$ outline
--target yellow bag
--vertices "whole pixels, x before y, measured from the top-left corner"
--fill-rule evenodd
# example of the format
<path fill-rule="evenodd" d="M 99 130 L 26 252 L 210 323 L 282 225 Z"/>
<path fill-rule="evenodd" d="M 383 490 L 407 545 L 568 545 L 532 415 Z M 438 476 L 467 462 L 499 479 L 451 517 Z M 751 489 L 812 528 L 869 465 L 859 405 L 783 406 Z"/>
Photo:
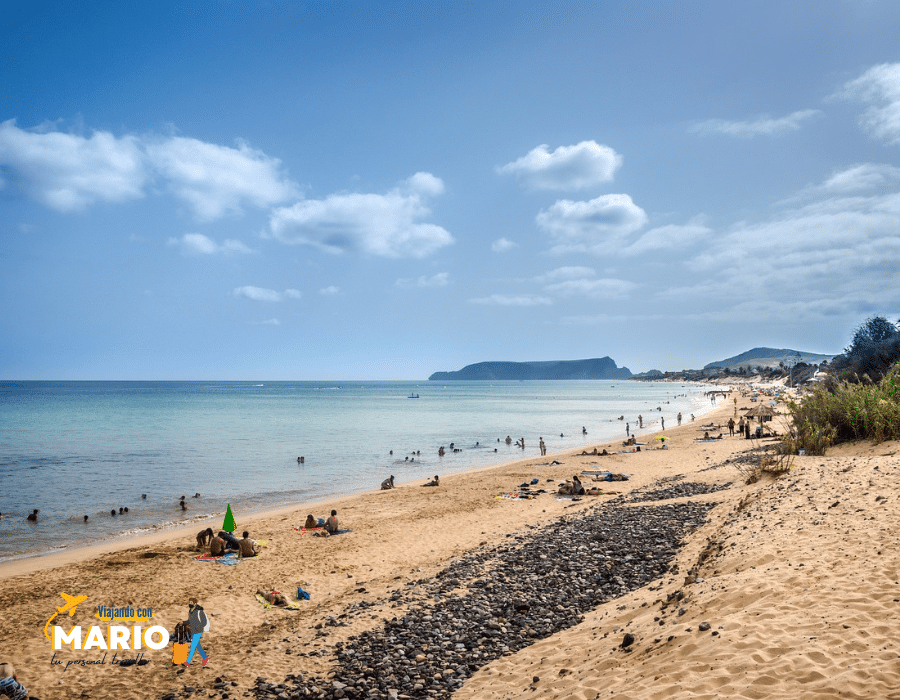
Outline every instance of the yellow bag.
<path fill-rule="evenodd" d="M 186 662 L 190 647 L 190 644 L 186 643 L 180 643 L 176 642 L 173 646 L 173 654 L 172 663 L 175 665 L 181 664 Z"/>

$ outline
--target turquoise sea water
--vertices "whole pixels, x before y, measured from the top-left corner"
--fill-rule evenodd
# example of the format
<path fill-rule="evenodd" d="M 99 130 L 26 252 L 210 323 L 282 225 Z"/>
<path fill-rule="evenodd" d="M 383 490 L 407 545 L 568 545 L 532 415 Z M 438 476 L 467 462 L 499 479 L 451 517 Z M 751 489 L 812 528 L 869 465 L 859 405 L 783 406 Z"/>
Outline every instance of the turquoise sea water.
<path fill-rule="evenodd" d="M 658 429 L 661 416 L 673 427 L 678 413 L 699 415 L 710 408 L 704 386 L 626 381 L 462 382 L 28 382 L 0 381 L 0 560 L 157 530 L 222 513 L 229 502 L 239 522 L 244 515 L 280 506 L 305 503 L 377 488 L 392 473 L 400 483 L 539 455 L 538 438 L 543 437 L 550 452 L 587 445 L 625 436 L 625 421 L 635 430 L 639 413 L 644 416 L 644 432 Z M 506 436 L 525 438 L 526 450 L 505 443 Z M 34 507 L 40 510 L 37 524 L 25 520 Z M 187 512 L 179 506 L 180 495 L 186 495 Z M 437 455 L 441 444 L 448 449 L 444 458 Z"/>

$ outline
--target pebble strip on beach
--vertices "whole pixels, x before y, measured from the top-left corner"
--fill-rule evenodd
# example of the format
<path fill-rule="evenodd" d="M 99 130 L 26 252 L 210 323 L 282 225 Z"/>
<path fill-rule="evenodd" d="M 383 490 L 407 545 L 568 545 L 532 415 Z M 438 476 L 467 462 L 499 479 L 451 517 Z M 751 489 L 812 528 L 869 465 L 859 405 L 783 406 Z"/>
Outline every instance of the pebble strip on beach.
<path fill-rule="evenodd" d="M 476 550 L 453 562 L 433 578 L 411 582 L 390 597 L 391 602 L 414 602 L 406 614 L 386 621 L 382 627 L 335 644 L 335 669 L 328 679 L 289 675 L 279 684 L 260 677 L 253 688 L 242 691 L 223 677 L 217 678 L 208 696 L 222 698 L 251 697 L 282 700 L 317 697 L 321 700 L 415 698 L 447 698 L 481 667 L 581 622 L 585 612 L 636 589 L 649 585 L 666 573 L 685 536 L 705 522 L 708 511 L 717 504 L 711 502 L 629 507 L 622 496 L 522 534 L 511 534 L 507 545 Z M 703 484 L 681 484 L 654 491 L 659 500 L 707 492 Z M 175 700 L 178 695 L 170 692 L 161 700 Z M 185 686 L 184 693 L 191 694 L 194 689 Z"/>

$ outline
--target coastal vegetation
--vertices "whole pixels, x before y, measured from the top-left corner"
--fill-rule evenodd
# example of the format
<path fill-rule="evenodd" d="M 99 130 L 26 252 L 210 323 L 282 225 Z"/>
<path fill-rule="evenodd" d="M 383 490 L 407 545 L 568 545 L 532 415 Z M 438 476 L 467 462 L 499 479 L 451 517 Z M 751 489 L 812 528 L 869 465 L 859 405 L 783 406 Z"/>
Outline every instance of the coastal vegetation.
<path fill-rule="evenodd" d="M 826 450 L 834 444 L 851 440 L 869 439 L 876 443 L 900 438 L 900 329 L 885 318 L 877 316 L 867 320 L 855 331 L 851 344 L 832 362 L 832 373 L 799 402 L 787 401 L 792 425 L 791 433 L 784 438 L 782 452 L 792 454 L 801 449 L 812 455 L 824 455 Z"/>

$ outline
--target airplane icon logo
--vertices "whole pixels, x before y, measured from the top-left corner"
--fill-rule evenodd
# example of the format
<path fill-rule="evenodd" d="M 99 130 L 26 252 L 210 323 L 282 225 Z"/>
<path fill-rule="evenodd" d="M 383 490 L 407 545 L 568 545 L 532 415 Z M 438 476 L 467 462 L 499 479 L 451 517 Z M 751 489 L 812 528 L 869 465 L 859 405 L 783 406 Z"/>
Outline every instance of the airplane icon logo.
<path fill-rule="evenodd" d="M 60 594 L 66 603 L 62 606 L 56 606 L 57 612 L 52 615 L 45 625 L 44 630 L 45 637 L 49 640 L 51 638 L 47 630 L 50 625 L 57 615 L 67 612 L 70 617 L 74 616 L 78 605 L 88 599 L 86 595 L 74 596 L 61 592 Z"/>
<path fill-rule="evenodd" d="M 87 595 L 75 596 L 71 596 L 63 592 L 59 593 L 65 601 L 65 605 L 61 607 L 57 606 L 58 613 L 63 613 L 68 611 L 70 617 L 74 615 L 77 605 L 87 600 Z"/>

